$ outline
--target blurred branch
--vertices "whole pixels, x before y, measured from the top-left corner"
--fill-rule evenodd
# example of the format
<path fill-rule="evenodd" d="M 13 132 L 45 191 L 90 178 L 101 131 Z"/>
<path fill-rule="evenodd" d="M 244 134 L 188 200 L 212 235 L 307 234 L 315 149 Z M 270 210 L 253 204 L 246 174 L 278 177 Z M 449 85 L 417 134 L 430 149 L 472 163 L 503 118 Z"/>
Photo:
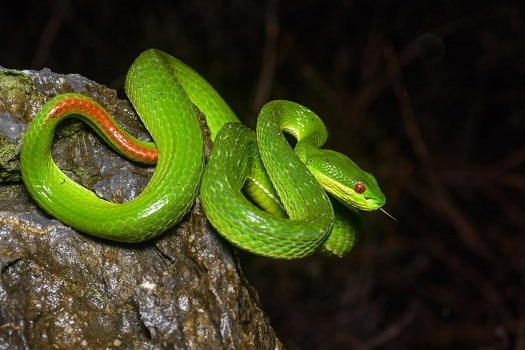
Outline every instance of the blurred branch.
<path fill-rule="evenodd" d="M 478 236 L 473 226 L 467 219 L 451 197 L 446 187 L 435 169 L 432 158 L 429 152 L 418 124 L 416 116 L 411 104 L 407 87 L 406 87 L 398 74 L 401 70 L 398 56 L 392 46 L 386 46 L 384 50 L 384 55 L 388 70 L 391 71 L 391 76 L 396 77 L 392 82 L 394 91 L 399 103 L 401 115 L 406 133 L 416 157 L 421 165 L 425 177 L 432 190 L 431 196 L 426 197 L 424 203 L 428 201 L 437 201 L 440 208 L 459 234 L 462 240 L 468 247 L 479 255 L 484 257 L 488 257 L 492 256 L 492 252 L 483 242 Z"/>
<path fill-rule="evenodd" d="M 502 212 L 506 214 L 525 233 L 525 212 L 521 203 L 516 203 L 511 200 L 506 190 L 519 196 L 525 195 L 525 176 L 516 171 L 516 168 L 525 163 L 525 148 L 520 148 L 507 155 L 501 160 L 490 164 L 482 165 L 468 165 L 461 168 L 452 168 L 442 173 L 443 178 L 447 183 L 465 187 L 473 187 L 477 189 L 500 207 Z"/>
<path fill-rule="evenodd" d="M 418 306 L 417 302 L 412 302 L 412 303 L 401 317 L 388 327 L 378 334 L 372 339 L 366 343 L 363 344 L 356 349 L 360 350 L 371 350 L 379 348 L 386 345 L 394 339 L 398 337 L 413 321 L 418 310 Z"/>
<path fill-rule="evenodd" d="M 55 39 L 61 24 L 67 11 L 69 0 L 56 0 L 45 27 L 41 34 L 41 35 L 31 66 L 37 68 L 42 68 L 48 60 L 51 47 Z"/>
<path fill-rule="evenodd" d="M 274 79 L 277 53 L 277 43 L 280 30 L 278 16 L 278 10 L 279 0 L 267 0 L 265 15 L 265 36 L 263 52 L 261 63 L 261 68 L 255 93 L 252 110 L 253 112 L 251 117 L 256 118 L 261 107 L 269 100 Z M 254 125 L 253 120 L 249 122 Z"/>

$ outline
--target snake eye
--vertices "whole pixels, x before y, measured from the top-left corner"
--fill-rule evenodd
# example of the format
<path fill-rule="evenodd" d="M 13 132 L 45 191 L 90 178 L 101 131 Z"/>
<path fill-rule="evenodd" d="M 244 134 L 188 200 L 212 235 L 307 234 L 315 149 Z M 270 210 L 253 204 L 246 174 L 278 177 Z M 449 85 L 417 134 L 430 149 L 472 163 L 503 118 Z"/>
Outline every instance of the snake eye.
<path fill-rule="evenodd" d="M 354 191 L 359 194 L 365 193 L 366 187 L 363 183 L 359 182 L 357 182 L 354 186 Z"/>

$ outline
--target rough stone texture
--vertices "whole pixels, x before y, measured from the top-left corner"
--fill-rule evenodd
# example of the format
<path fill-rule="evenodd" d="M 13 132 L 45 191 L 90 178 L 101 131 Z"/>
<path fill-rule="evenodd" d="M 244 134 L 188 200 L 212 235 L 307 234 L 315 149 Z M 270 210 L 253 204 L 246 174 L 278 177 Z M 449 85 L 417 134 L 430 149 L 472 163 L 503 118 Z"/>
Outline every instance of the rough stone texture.
<path fill-rule="evenodd" d="M 244 278 L 232 249 L 210 228 L 198 202 L 184 221 L 175 228 L 156 239 L 140 244 L 122 244 L 101 240 L 76 232 L 43 213 L 28 196 L 21 181 L 18 159 L 23 133 L 32 117 L 46 99 L 59 93 L 74 91 L 90 95 L 109 110 L 133 135 L 148 137 L 128 103 L 117 99 L 115 92 L 77 75 L 57 75 L 48 70 L 17 72 L 0 68 L 0 349 L 44 349 L 49 348 L 72 349 L 220 349 L 277 349 L 282 347 L 260 306 L 257 295 Z M 134 197 L 143 188 L 154 169 L 131 164 L 114 153 L 81 123 L 72 120 L 57 130 L 53 153 L 56 161 L 74 179 L 108 200 L 123 201 Z"/>

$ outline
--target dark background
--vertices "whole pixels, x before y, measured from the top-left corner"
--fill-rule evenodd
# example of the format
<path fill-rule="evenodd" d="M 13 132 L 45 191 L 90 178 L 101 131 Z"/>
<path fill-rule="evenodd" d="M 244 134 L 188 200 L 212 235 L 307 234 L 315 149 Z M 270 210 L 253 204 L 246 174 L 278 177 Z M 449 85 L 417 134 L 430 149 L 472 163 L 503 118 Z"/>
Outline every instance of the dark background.
<path fill-rule="evenodd" d="M 59 73 L 79 73 L 122 92 L 123 77 L 132 61 L 145 48 L 158 47 L 185 61 L 210 80 L 244 121 L 252 127 L 256 113 L 264 101 L 280 98 L 294 100 L 316 111 L 325 120 L 330 133 L 329 147 L 346 153 L 363 167 L 375 174 L 387 197 L 386 209 L 397 218 L 397 222 L 378 212 L 366 213 L 367 229 L 358 247 L 348 257 L 338 261 L 316 257 L 290 262 L 273 261 L 241 254 L 244 271 L 259 293 L 261 301 L 285 344 L 291 349 L 519 349 L 525 347 L 525 210 L 524 206 L 525 118 L 525 23 L 524 8 L 520 0 L 473 2 L 448 1 L 410 2 L 331 0 L 257 1 L 238 0 L 168 1 L 119 1 L 0 1 L 0 65 L 10 68 L 37 69 L 48 67 Z"/>

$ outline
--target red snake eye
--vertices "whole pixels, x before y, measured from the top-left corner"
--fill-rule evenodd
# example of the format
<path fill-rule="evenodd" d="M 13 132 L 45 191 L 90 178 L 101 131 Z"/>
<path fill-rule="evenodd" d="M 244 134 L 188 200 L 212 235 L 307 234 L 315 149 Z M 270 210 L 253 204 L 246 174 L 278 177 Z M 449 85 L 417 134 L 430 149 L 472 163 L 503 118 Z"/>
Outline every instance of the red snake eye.
<path fill-rule="evenodd" d="M 354 185 L 354 191 L 359 194 L 365 193 L 366 187 L 363 183 L 359 182 Z"/>

